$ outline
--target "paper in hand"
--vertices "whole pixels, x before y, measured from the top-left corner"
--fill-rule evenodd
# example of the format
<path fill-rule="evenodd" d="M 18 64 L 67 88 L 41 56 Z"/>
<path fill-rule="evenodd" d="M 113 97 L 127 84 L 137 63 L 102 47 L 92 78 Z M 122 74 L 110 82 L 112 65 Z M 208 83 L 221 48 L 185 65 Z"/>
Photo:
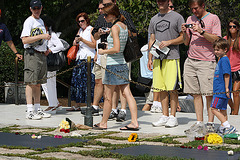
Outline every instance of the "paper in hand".
<path fill-rule="evenodd" d="M 162 61 L 167 56 L 170 50 L 168 47 L 165 47 L 161 49 L 160 50 L 159 46 L 161 42 L 157 40 L 156 39 L 150 49 L 150 53 L 154 55 L 156 58 L 160 58 Z"/>

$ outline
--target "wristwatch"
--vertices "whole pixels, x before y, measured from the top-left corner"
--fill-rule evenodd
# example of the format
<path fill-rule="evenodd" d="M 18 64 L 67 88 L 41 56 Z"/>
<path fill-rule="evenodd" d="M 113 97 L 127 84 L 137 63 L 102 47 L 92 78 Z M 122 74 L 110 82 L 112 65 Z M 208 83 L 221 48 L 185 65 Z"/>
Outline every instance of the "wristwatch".
<path fill-rule="evenodd" d="M 201 30 L 203 31 L 199 34 L 202 35 L 205 33 L 205 30 Z"/>

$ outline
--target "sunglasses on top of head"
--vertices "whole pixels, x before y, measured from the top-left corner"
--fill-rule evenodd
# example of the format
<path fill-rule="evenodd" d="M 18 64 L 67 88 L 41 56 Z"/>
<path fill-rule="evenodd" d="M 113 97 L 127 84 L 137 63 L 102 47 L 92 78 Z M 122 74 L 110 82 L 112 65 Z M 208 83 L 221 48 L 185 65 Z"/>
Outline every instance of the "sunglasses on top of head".
<path fill-rule="evenodd" d="M 235 25 L 229 25 L 229 28 L 237 28 L 237 26 Z"/>

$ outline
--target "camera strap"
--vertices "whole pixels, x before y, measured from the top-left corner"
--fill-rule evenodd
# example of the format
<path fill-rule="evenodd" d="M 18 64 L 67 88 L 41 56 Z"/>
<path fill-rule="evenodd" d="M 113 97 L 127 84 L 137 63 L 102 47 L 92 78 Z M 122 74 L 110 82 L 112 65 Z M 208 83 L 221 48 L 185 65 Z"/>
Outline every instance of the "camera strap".
<path fill-rule="evenodd" d="M 120 22 L 119 18 L 115 20 L 112 26 L 115 25 L 119 20 Z"/>

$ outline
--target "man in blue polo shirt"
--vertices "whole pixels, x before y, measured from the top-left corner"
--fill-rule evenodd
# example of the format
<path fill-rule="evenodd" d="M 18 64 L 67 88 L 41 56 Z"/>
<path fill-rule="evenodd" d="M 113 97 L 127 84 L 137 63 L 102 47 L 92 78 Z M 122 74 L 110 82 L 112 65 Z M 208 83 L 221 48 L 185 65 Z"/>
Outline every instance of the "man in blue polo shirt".
<path fill-rule="evenodd" d="M 15 46 L 12 40 L 12 38 L 8 29 L 6 25 L 1 22 L 1 19 L 0 21 L 0 45 L 1 47 L 1 42 L 3 41 L 7 43 L 10 48 L 16 55 L 19 59 L 20 60 L 22 60 L 22 55 L 17 52 L 19 51 L 17 51 Z M 0 20 L 1 18 L 1 8 L 0 10 Z"/>

